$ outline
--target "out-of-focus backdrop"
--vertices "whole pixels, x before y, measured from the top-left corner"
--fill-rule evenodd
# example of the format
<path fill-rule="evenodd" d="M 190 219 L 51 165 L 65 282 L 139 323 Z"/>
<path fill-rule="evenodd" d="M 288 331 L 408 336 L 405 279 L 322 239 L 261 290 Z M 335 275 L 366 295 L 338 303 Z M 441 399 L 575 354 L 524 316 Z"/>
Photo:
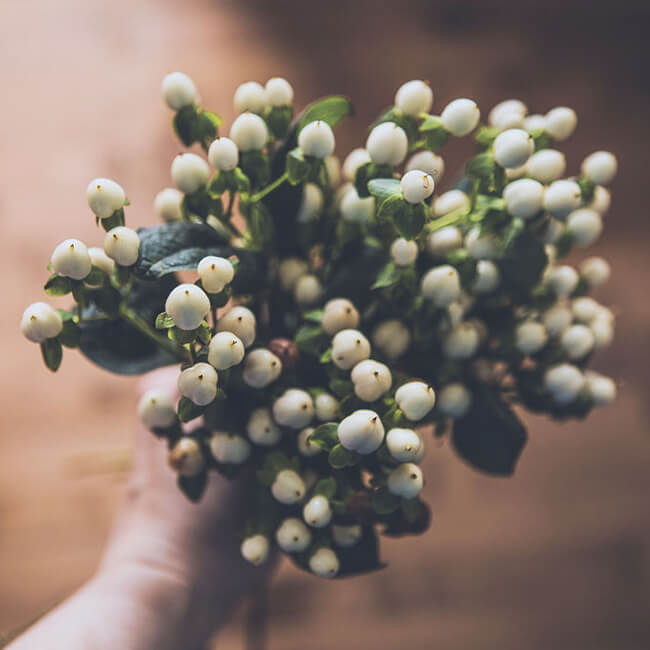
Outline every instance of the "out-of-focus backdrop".
<path fill-rule="evenodd" d="M 128 191 L 130 224 L 150 224 L 153 194 L 170 183 L 169 163 L 178 149 L 169 129 L 170 114 L 159 98 L 159 82 L 165 73 L 179 68 L 194 77 L 206 105 L 232 119 L 232 93 L 240 81 L 282 75 L 294 82 L 298 106 L 324 93 L 345 92 L 357 103 L 357 117 L 340 130 L 338 153 L 343 154 L 361 139 L 359 131 L 391 99 L 398 84 L 413 77 L 431 80 L 437 110 L 459 95 L 475 98 L 485 113 L 498 99 L 520 96 L 535 113 L 563 103 L 577 109 L 580 126 L 565 148 L 573 170 L 585 154 L 602 147 L 618 154 L 619 168 L 604 234 L 593 250 L 611 260 L 615 274 L 598 296 L 618 312 L 616 345 L 597 358 L 597 366 L 617 378 L 620 397 L 615 405 L 594 413 L 590 420 L 561 425 L 529 416 L 531 438 L 513 479 L 497 480 L 475 474 L 455 457 L 447 445 L 429 448 L 425 495 L 434 510 L 433 526 L 424 537 L 382 544 L 390 569 L 368 577 L 333 583 L 312 579 L 284 564 L 271 587 L 270 648 L 409 649 L 641 650 L 650 647 L 650 463 L 649 362 L 650 300 L 648 187 L 650 94 L 648 80 L 650 8 L 645 0 L 610 3 L 564 0 L 539 2 L 451 1 L 350 2 L 171 0 L 7 0 L 0 4 L 0 305 L 0 632 L 15 627 L 64 597 L 91 574 L 100 555 L 126 474 L 118 470 L 131 442 L 135 383 L 98 370 L 75 353 L 68 353 L 56 378 L 43 368 L 37 348 L 22 341 L 17 326 L 23 307 L 40 297 L 50 251 L 63 237 L 76 236 L 96 246 L 101 240 L 85 202 L 85 184 L 98 174 L 116 178 Z M 216 642 L 220 649 L 242 648 L 240 613 Z M 469 142 L 445 154 L 450 171 L 470 149 Z"/>

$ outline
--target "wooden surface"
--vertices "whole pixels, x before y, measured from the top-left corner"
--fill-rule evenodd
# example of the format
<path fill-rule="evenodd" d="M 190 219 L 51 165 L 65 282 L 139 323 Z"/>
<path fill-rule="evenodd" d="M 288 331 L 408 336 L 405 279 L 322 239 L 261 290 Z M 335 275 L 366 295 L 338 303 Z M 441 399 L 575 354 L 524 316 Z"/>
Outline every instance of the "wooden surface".
<path fill-rule="evenodd" d="M 208 105 L 231 119 L 231 96 L 239 81 L 286 74 L 295 84 L 299 104 L 325 92 L 348 92 L 359 105 L 358 118 L 341 133 L 348 148 L 358 143 L 351 136 L 391 99 L 394 88 L 406 78 L 429 78 L 436 92 L 436 109 L 454 96 L 474 96 L 484 110 L 499 98 L 516 93 L 540 111 L 562 102 L 577 107 L 581 123 L 567 150 L 571 166 L 595 148 L 609 148 L 619 155 L 620 171 L 604 236 L 593 250 L 611 259 L 615 276 L 598 296 L 618 311 L 617 344 L 596 362 L 619 381 L 620 400 L 585 422 L 559 426 L 539 418 L 527 418 L 532 436 L 514 478 L 498 481 L 471 472 L 447 448 L 431 445 L 425 465 L 426 495 L 434 510 L 433 528 L 422 538 L 383 542 L 383 554 L 391 567 L 371 577 L 331 583 L 311 579 L 284 565 L 271 586 L 271 649 L 415 649 L 638 650 L 649 647 L 650 557 L 650 427 L 648 423 L 648 334 L 650 327 L 647 184 L 649 91 L 641 81 L 648 13 L 571 12 L 564 5 L 543 14 L 516 15 L 508 11 L 473 14 L 432 8 L 431 3 L 404 3 L 405 11 L 364 2 L 328 14 L 310 3 L 251 3 L 222 3 L 139 0 L 64 0 L 54 3 L 27 0 L 0 5 L 1 81 L 0 234 L 3 305 L 0 332 L 2 434 L 0 447 L 0 630 L 13 628 L 67 594 L 94 571 L 126 474 L 102 469 L 119 467 L 130 446 L 134 381 L 112 377 L 69 352 L 56 379 L 43 369 L 37 349 L 21 340 L 16 327 L 24 306 L 40 297 L 47 258 L 54 245 L 69 235 L 96 245 L 102 240 L 85 205 L 85 185 L 95 175 L 115 176 L 131 198 L 130 224 L 150 224 L 152 196 L 169 181 L 169 161 L 178 148 L 167 129 L 169 116 L 159 100 L 159 81 L 168 70 L 183 69 L 194 77 Z M 241 615 L 225 629 L 216 645 L 220 650 L 242 648 Z M 462 145 L 446 158 L 451 168 L 469 148 Z M 84 474 L 83 470 L 108 454 L 109 461 Z"/>

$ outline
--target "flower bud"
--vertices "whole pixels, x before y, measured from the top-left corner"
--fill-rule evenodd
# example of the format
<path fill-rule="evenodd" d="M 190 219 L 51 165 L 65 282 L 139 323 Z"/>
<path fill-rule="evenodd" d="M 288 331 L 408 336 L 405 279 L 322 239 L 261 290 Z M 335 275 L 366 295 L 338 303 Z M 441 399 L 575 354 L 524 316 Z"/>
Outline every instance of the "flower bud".
<path fill-rule="evenodd" d="M 608 405 L 616 399 L 616 384 L 611 378 L 607 377 L 593 371 L 587 371 L 585 374 L 585 382 L 587 391 L 591 397 L 595 406 L 604 406 Z"/>
<path fill-rule="evenodd" d="M 470 206 L 470 199 L 468 195 L 460 190 L 451 190 L 442 194 L 433 201 L 433 215 L 436 217 L 444 216 L 457 210 L 468 210 Z"/>
<path fill-rule="evenodd" d="M 345 329 L 337 332 L 332 341 L 332 362 L 339 368 L 345 370 L 349 370 L 359 362 L 369 358 L 370 354 L 370 344 L 367 339 L 362 333 L 355 329 Z"/>
<path fill-rule="evenodd" d="M 204 290 L 209 293 L 214 294 L 220 293 L 232 280 L 234 276 L 234 269 L 230 261 L 222 257 L 214 256 L 206 256 L 200 260 L 197 269 Z"/>
<path fill-rule="evenodd" d="M 188 477 L 195 476 L 203 470 L 204 466 L 204 458 L 199 444 L 195 439 L 188 437 L 181 437 L 174 445 L 168 453 L 168 462 L 170 466 L 178 475 Z"/>
<path fill-rule="evenodd" d="M 420 170 L 428 174 L 433 178 L 435 183 L 439 183 L 443 175 L 445 167 L 444 161 L 442 157 L 430 151 L 425 150 L 416 153 L 409 158 L 405 168 L 405 171 Z"/>
<path fill-rule="evenodd" d="M 420 381 L 411 381 L 401 386 L 395 393 L 395 399 L 398 406 L 409 420 L 414 421 L 420 421 L 432 409 L 435 403 L 436 396 L 432 387 Z"/>
<path fill-rule="evenodd" d="M 297 218 L 298 223 L 308 223 L 313 221 L 321 214 L 324 203 L 323 191 L 315 183 L 305 183 L 300 204 L 298 209 Z"/>
<path fill-rule="evenodd" d="M 217 137 L 211 144 L 208 151 L 208 159 L 211 166 L 217 170 L 222 171 L 231 171 L 237 167 L 239 160 L 239 151 L 236 144 L 230 138 L 224 137 Z"/>
<path fill-rule="evenodd" d="M 217 390 L 218 375 L 214 367 L 207 363 L 197 363 L 181 372 L 178 381 L 178 387 L 181 394 L 197 405 L 201 406 L 205 406 L 209 404 L 215 399 Z"/>
<path fill-rule="evenodd" d="M 306 274 L 308 271 L 308 265 L 304 260 L 297 258 L 286 258 L 280 262 L 278 269 L 278 274 L 280 285 L 284 291 L 292 291 L 296 284 L 299 278 Z"/>
<path fill-rule="evenodd" d="M 406 202 L 412 204 L 418 204 L 431 196 L 434 191 L 434 181 L 432 177 L 425 172 L 418 170 L 412 170 L 405 173 L 402 177 L 400 183 L 400 188 Z"/>
<path fill-rule="evenodd" d="M 518 350 L 524 354 L 529 355 L 536 353 L 544 347 L 548 339 L 548 335 L 543 324 L 531 320 L 520 323 L 516 328 L 515 333 L 515 344 Z"/>
<path fill-rule="evenodd" d="M 583 247 L 588 246 L 597 240 L 601 233 L 603 228 L 602 219 L 599 213 L 594 210 L 587 208 L 580 208 L 570 213 L 567 218 L 567 227 L 576 245 Z"/>
<path fill-rule="evenodd" d="M 259 566 L 263 564 L 267 561 L 269 553 L 269 541 L 267 537 L 261 534 L 257 534 L 246 538 L 242 543 L 240 549 L 242 557 L 255 566 Z"/>
<path fill-rule="evenodd" d="M 101 218 L 108 218 L 117 210 L 123 207 L 126 199 L 124 191 L 121 186 L 112 180 L 103 178 L 96 178 L 91 181 L 87 188 L 87 198 L 89 207 L 95 215 Z"/>
<path fill-rule="evenodd" d="M 327 122 L 319 120 L 307 124 L 301 130 L 298 137 L 298 145 L 305 155 L 317 158 L 322 159 L 333 153 L 335 146 L 335 140 L 333 131 Z"/>
<path fill-rule="evenodd" d="M 321 451 L 320 447 L 309 440 L 309 438 L 315 430 L 313 427 L 308 427 L 299 432 L 297 439 L 297 446 L 300 454 L 306 457 L 311 457 L 316 455 Z"/>
<path fill-rule="evenodd" d="M 176 410 L 171 398 L 165 393 L 157 389 L 153 389 L 146 392 L 141 398 L 138 404 L 138 415 L 140 419 L 147 428 L 152 429 L 160 428 L 163 429 L 172 426 L 177 420 Z"/>
<path fill-rule="evenodd" d="M 43 302 L 37 302 L 30 305 L 24 312 L 21 321 L 20 328 L 22 333 L 28 340 L 39 344 L 48 339 L 58 336 L 62 330 L 63 324 L 62 319 L 58 312 L 48 304 Z"/>
<path fill-rule="evenodd" d="M 249 111 L 252 113 L 262 113 L 266 106 L 267 101 L 264 87 L 256 81 L 250 81 L 239 85 L 235 92 L 233 101 L 235 112 L 242 113 Z"/>
<path fill-rule="evenodd" d="M 507 168 L 516 168 L 526 163 L 534 151 L 534 142 L 529 133 L 521 129 L 508 129 L 499 134 L 495 139 L 493 147 L 495 160 L 502 167 Z"/>
<path fill-rule="evenodd" d="M 459 275 L 456 269 L 449 265 L 442 265 L 431 269 L 422 277 L 421 284 L 421 291 L 424 297 L 432 301 L 436 307 L 445 307 L 449 305 L 459 297 L 461 289 Z"/>
<path fill-rule="evenodd" d="M 339 561 L 335 553 L 330 549 L 325 547 L 321 547 L 310 557 L 309 562 L 310 570 L 317 576 L 325 578 L 332 578 L 336 576 L 340 568 Z"/>
<path fill-rule="evenodd" d="M 582 372 L 574 366 L 566 363 L 553 366 L 547 370 L 544 376 L 544 388 L 551 396 L 556 403 L 561 405 L 565 405 L 575 400 L 585 385 L 585 379 Z"/>
<path fill-rule="evenodd" d="M 265 93 L 266 103 L 271 106 L 287 106 L 292 104 L 294 95 L 294 91 L 290 83 L 285 79 L 281 77 L 273 77 L 266 82 L 265 89 Z"/>
<path fill-rule="evenodd" d="M 542 315 L 542 323 L 549 336 L 553 338 L 558 338 L 566 329 L 571 324 L 572 318 L 572 314 L 570 309 L 563 303 L 557 303 Z"/>
<path fill-rule="evenodd" d="M 275 499 L 281 503 L 286 504 L 293 504 L 302 500 L 306 492 L 305 484 L 299 474 L 293 470 L 289 469 L 284 469 L 277 474 L 271 488 L 272 493 Z"/>
<path fill-rule="evenodd" d="M 307 502 L 303 508 L 303 517 L 306 523 L 317 528 L 322 528 L 328 525 L 332 518 L 332 511 L 328 499 L 321 495 L 315 495 Z"/>
<path fill-rule="evenodd" d="M 536 215 L 542 210 L 544 191 L 544 187 L 538 181 L 526 178 L 523 178 L 507 184 L 503 192 L 503 198 L 505 199 L 508 211 L 512 216 L 524 219 L 528 219 Z"/>
<path fill-rule="evenodd" d="M 124 226 L 118 226 L 106 233 L 103 244 L 106 255 L 120 265 L 126 267 L 131 266 L 137 262 L 139 254 L 140 244 L 140 240 L 136 231 Z"/>
<path fill-rule="evenodd" d="M 180 191 L 174 188 L 165 188 L 158 193 L 154 200 L 154 211 L 163 221 L 168 222 L 181 221 L 183 217 L 181 206 L 183 195 Z"/>
<path fill-rule="evenodd" d="M 545 117 L 545 130 L 553 139 L 561 141 L 567 139 L 575 130 L 577 123 L 577 115 L 573 109 L 566 107 L 556 107 L 548 112 Z"/>
<path fill-rule="evenodd" d="M 174 111 L 178 111 L 186 106 L 190 106 L 196 102 L 198 93 L 196 88 L 191 78 L 182 72 L 173 72 L 166 75 L 163 79 L 161 87 L 161 92 L 164 100 L 168 107 Z"/>
<path fill-rule="evenodd" d="M 420 492 L 423 486 L 423 475 L 421 469 L 415 463 L 403 463 L 391 471 L 387 480 L 387 486 L 390 493 L 405 499 L 411 499 L 417 496 Z"/>
<path fill-rule="evenodd" d="M 231 140 L 236 144 L 240 151 L 245 152 L 253 150 L 262 150 L 268 139 L 268 130 L 264 120 L 257 115 L 251 112 L 245 112 L 238 116 L 232 124 L 229 135 Z"/>
<path fill-rule="evenodd" d="M 392 319 L 381 322 L 374 330 L 372 336 L 372 341 L 390 361 L 396 360 L 404 354 L 410 345 L 411 337 L 409 329 L 400 321 L 396 319 Z"/>
<path fill-rule="evenodd" d="M 345 221 L 352 223 L 365 223 L 375 215 L 375 198 L 371 196 L 366 198 L 360 198 L 355 187 L 351 186 L 344 192 L 340 201 L 340 209 L 342 217 Z"/>
<path fill-rule="evenodd" d="M 359 167 L 371 161 L 370 155 L 366 149 L 362 148 L 356 148 L 349 153 L 345 159 L 342 167 L 343 177 L 348 181 L 353 182 L 355 178 L 356 172 Z"/>
<path fill-rule="evenodd" d="M 409 266 L 413 264 L 417 258 L 418 252 L 418 247 L 416 242 L 412 240 L 407 240 L 403 238 L 396 238 L 392 244 L 390 251 L 393 262 L 398 266 Z"/>
<path fill-rule="evenodd" d="M 366 144 L 366 148 L 371 159 L 375 164 L 384 165 L 399 165 L 404 159 L 408 150 L 408 139 L 406 134 L 403 129 L 393 122 L 384 122 L 374 127 L 369 134 Z"/>
<path fill-rule="evenodd" d="M 273 418 L 281 425 L 296 429 L 301 429 L 307 426 L 313 418 L 315 410 L 311 396 L 304 390 L 292 388 L 285 391 L 273 404 Z"/>
<path fill-rule="evenodd" d="M 84 243 L 76 239 L 67 239 L 59 244 L 54 250 L 51 257 L 51 262 L 54 273 L 66 277 L 76 280 L 82 280 L 91 272 L 91 262 L 87 248 Z"/>
<path fill-rule="evenodd" d="M 594 335 L 588 326 L 581 324 L 576 324 L 567 328 L 563 333 L 560 339 L 561 345 L 570 360 L 577 360 L 583 358 L 594 349 L 595 341 Z"/>
<path fill-rule="evenodd" d="M 181 284 L 171 291 L 165 303 L 165 309 L 167 313 L 172 319 L 177 327 L 183 330 L 193 330 L 198 328 L 210 309 L 210 303 L 208 297 L 202 289 L 195 285 L 191 284 Z"/>
<path fill-rule="evenodd" d="M 426 241 L 427 248 L 432 255 L 437 258 L 444 258 L 450 252 L 462 246 L 463 242 L 463 237 L 461 232 L 456 226 L 446 226 L 429 234 Z"/>
<path fill-rule="evenodd" d="M 389 430 L 386 436 L 386 442 L 387 448 L 392 458 L 400 463 L 407 462 L 419 462 L 423 456 L 424 446 L 420 437 L 414 430 L 405 428 L 394 428 Z"/>
<path fill-rule="evenodd" d="M 272 446 L 278 443 L 282 435 L 282 431 L 273 421 L 270 409 L 264 407 L 260 407 L 253 410 L 248 420 L 247 427 L 247 433 L 250 440 L 256 444 L 263 446 Z"/>
<path fill-rule="evenodd" d="M 233 333 L 240 339 L 245 347 L 250 347 L 255 340 L 256 332 L 256 318 L 252 311 L 245 307 L 241 306 L 237 306 L 231 308 L 224 314 L 220 318 L 217 325 L 217 331 L 224 331 Z"/>
<path fill-rule="evenodd" d="M 563 176 L 566 168 L 566 159 L 562 152 L 552 149 L 544 149 L 534 153 L 528 161 L 527 166 L 527 174 L 532 178 L 542 183 L 547 184 L 559 179 Z"/>
<path fill-rule="evenodd" d="M 318 277 L 312 274 L 309 274 L 301 276 L 294 288 L 294 298 L 300 307 L 309 307 L 319 302 L 323 293 L 323 287 Z"/>
<path fill-rule="evenodd" d="M 468 322 L 463 322 L 453 328 L 445 337 L 442 345 L 445 356 L 452 359 L 467 359 L 472 357 L 476 352 L 480 344 L 480 336 L 475 324 Z"/>
<path fill-rule="evenodd" d="M 339 403 L 337 399 L 328 393 L 319 393 L 314 401 L 315 407 L 316 418 L 322 422 L 331 421 L 337 417 L 339 408 Z"/>
<path fill-rule="evenodd" d="M 443 110 L 440 118 L 445 129 L 453 135 L 458 137 L 462 137 L 467 135 L 475 129 L 479 122 L 480 118 L 480 111 L 475 102 L 469 99 L 462 98 L 451 101 Z"/>
<path fill-rule="evenodd" d="M 570 266 L 566 265 L 562 265 L 553 268 L 549 271 L 546 277 L 546 282 L 551 289 L 560 299 L 568 296 L 574 291 L 577 286 L 579 279 L 578 273 Z"/>
<path fill-rule="evenodd" d="M 420 80 L 413 80 L 405 83 L 397 90 L 394 100 L 396 107 L 406 115 L 416 117 L 423 113 L 428 113 L 432 106 L 433 102 L 433 92 L 428 83 Z"/>
<path fill-rule="evenodd" d="M 360 362 L 353 367 L 350 377 L 353 383 L 356 396 L 363 401 L 372 402 L 378 399 L 389 390 L 392 384 L 392 376 L 388 367 L 384 364 L 369 359 Z"/>
<path fill-rule="evenodd" d="M 492 234 L 481 234 L 479 227 L 474 227 L 466 234 L 465 243 L 469 256 L 475 259 L 497 259 L 500 253 L 500 244 L 498 238 Z"/>
<path fill-rule="evenodd" d="M 282 371 L 282 365 L 280 359 L 268 349 L 262 348 L 257 348 L 247 354 L 244 363 L 242 378 L 247 385 L 256 388 L 264 388 L 274 381 L 278 379 Z"/>
<path fill-rule="evenodd" d="M 251 451 L 251 445 L 243 436 L 235 434 L 223 432 L 215 432 L 212 436 L 210 442 L 210 449 L 213 456 L 219 463 L 228 464 L 234 464 L 238 465 L 244 463 L 250 455 Z"/>
<path fill-rule="evenodd" d="M 384 437 L 384 427 L 378 414 L 371 410 L 360 409 L 347 416 L 339 423 L 337 432 L 340 444 L 347 450 L 366 455 L 375 452 L 382 444 Z"/>
<path fill-rule="evenodd" d="M 214 367 L 219 370 L 224 370 L 239 364 L 244 359 L 245 351 L 242 341 L 235 335 L 231 332 L 226 331 L 216 332 L 210 341 L 208 351 L 208 362 Z"/>
<path fill-rule="evenodd" d="M 332 537 L 335 544 L 340 547 L 347 548 L 354 546 L 359 542 L 363 534 L 362 527 L 358 524 L 354 524 L 350 525 L 332 525 Z"/>
<path fill-rule="evenodd" d="M 171 171 L 172 180 L 181 191 L 187 194 L 192 194 L 207 184 L 210 174 L 210 169 L 206 161 L 198 155 L 191 153 L 183 153 L 176 156 L 172 162 Z"/>
<path fill-rule="evenodd" d="M 465 385 L 457 382 L 447 385 L 438 392 L 438 409 L 445 415 L 453 419 L 459 419 L 465 416 L 469 410 L 472 402 L 472 395 Z"/>
<path fill-rule="evenodd" d="M 478 260 L 476 267 L 476 276 L 472 284 L 472 291 L 478 294 L 489 293 L 495 290 L 498 286 L 500 282 L 500 272 L 497 266 L 492 261 L 486 260 Z"/>
<path fill-rule="evenodd" d="M 344 298 L 336 298 L 327 302 L 324 307 L 322 322 L 322 326 L 325 332 L 331 336 L 344 329 L 355 329 L 359 324 L 360 318 L 357 310 L 354 306 L 352 302 Z"/>
<path fill-rule="evenodd" d="M 580 272 L 589 285 L 593 287 L 599 286 L 605 283 L 609 279 L 610 273 L 610 267 L 607 261 L 600 257 L 591 257 L 583 261 L 580 267 Z"/>

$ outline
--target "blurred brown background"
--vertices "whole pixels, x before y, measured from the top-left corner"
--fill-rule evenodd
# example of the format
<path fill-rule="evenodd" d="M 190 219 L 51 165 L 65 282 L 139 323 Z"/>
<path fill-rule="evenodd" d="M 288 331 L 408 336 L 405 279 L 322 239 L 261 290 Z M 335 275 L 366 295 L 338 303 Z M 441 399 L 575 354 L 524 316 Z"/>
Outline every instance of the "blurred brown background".
<path fill-rule="evenodd" d="M 151 223 L 153 194 L 169 182 L 169 162 L 178 148 L 168 128 L 169 116 L 158 95 L 163 74 L 177 68 L 193 76 L 207 105 L 232 119 L 231 95 L 239 82 L 283 74 L 295 84 L 298 105 L 329 91 L 350 94 L 358 108 L 358 116 L 340 131 L 340 155 L 362 140 L 360 130 L 386 104 L 402 80 L 428 78 L 436 94 L 435 110 L 457 95 L 475 98 L 485 113 L 497 100 L 518 95 L 536 112 L 564 103 L 578 110 L 580 126 L 565 148 L 573 170 L 585 154 L 602 147 L 618 154 L 620 170 L 604 235 L 592 250 L 612 260 L 615 275 L 598 297 L 619 312 L 616 343 L 596 364 L 618 380 L 620 399 L 585 422 L 560 425 L 529 417 L 531 439 L 513 479 L 495 480 L 471 472 L 444 446 L 431 449 L 426 462 L 426 496 L 433 506 L 434 524 L 425 537 L 383 543 L 390 569 L 362 579 L 329 583 L 309 578 L 284 564 L 271 589 L 270 648 L 413 649 L 639 650 L 650 647 L 650 514 L 649 333 L 648 193 L 650 92 L 647 77 L 650 10 L 646 1 L 590 2 L 345 2 L 162 0 L 6 0 L 0 4 L 0 127 L 0 274 L 3 297 L 0 330 L 1 387 L 0 486 L 0 631 L 11 629 L 65 596 L 91 574 L 100 554 L 126 475 L 115 470 L 131 439 L 134 381 L 108 375 L 69 352 L 56 378 L 43 369 L 37 349 L 22 340 L 16 326 L 25 305 L 39 298 L 51 248 L 66 236 L 77 236 L 94 246 L 101 241 L 85 202 L 85 184 L 96 175 L 115 177 L 128 191 L 130 224 Z M 241 615 L 220 636 L 216 648 L 242 648 Z M 444 154 L 450 171 L 470 149 L 469 143 Z"/>

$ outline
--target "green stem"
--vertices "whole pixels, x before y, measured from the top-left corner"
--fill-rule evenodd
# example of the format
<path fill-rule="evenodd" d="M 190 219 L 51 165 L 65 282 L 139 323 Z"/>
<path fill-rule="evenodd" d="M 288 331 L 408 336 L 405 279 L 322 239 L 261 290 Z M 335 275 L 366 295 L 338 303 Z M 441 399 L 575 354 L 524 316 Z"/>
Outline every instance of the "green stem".
<path fill-rule="evenodd" d="M 258 192 L 251 197 L 251 202 L 257 202 L 263 198 L 278 187 L 288 179 L 288 172 L 285 171 L 284 173 L 269 185 Z"/>
<path fill-rule="evenodd" d="M 157 332 L 138 314 L 124 303 L 121 303 L 119 310 L 120 316 L 133 327 L 141 333 L 153 341 L 160 347 L 174 356 L 180 361 L 191 361 L 191 357 L 187 349 L 179 346 L 175 343 Z"/>
<path fill-rule="evenodd" d="M 234 205 L 235 193 L 234 191 L 230 190 L 229 193 L 229 199 L 225 216 L 226 220 L 230 220 L 232 216 L 233 206 Z"/>

